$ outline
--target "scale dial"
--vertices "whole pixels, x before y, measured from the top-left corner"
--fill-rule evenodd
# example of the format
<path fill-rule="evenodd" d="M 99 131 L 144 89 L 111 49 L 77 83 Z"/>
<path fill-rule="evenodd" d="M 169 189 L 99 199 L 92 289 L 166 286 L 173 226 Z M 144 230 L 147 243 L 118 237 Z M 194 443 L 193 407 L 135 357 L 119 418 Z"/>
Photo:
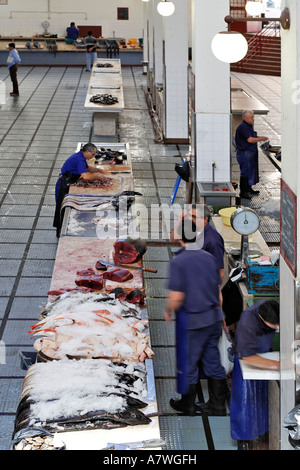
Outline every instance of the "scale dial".
<path fill-rule="evenodd" d="M 238 233 L 242 235 L 249 235 L 257 231 L 259 227 L 259 218 L 255 211 L 247 207 L 241 207 L 232 213 L 230 220 L 231 225 L 234 230 Z"/>
<path fill-rule="evenodd" d="M 42 22 L 42 25 L 45 29 L 49 27 L 50 25 L 50 23 L 49 22 L 45 20 L 45 21 Z"/>

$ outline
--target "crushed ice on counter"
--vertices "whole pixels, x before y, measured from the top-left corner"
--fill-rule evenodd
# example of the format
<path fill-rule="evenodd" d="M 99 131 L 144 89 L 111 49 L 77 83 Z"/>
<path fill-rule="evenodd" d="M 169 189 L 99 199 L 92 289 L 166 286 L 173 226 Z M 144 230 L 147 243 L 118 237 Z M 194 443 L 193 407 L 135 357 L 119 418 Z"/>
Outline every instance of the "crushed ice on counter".
<path fill-rule="evenodd" d="M 88 223 L 80 221 L 78 219 L 78 211 L 77 211 L 73 209 L 70 211 L 70 215 L 68 223 L 67 230 L 68 235 L 78 235 L 85 232 L 85 227 Z"/>
<path fill-rule="evenodd" d="M 65 360 L 42 363 L 35 364 L 30 380 L 32 388 L 30 392 L 30 397 L 34 402 L 31 406 L 32 418 L 42 421 L 57 419 L 61 417 L 66 417 L 82 415 L 92 411 L 105 411 L 109 413 L 115 413 L 123 410 L 127 407 L 125 398 L 118 396 L 116 386 L 122 386 L 125 390 L 127 385 L 120 385 L 119 380 L 118 373 L 126 373 L 134 370 L 131 364 L 128 369 L 118 365 L 114 365 L 109 361 L 102 360 L 96 361 L 82 359 L 78 361 L 74 360 Z M 137 378 L 131 391 L 141 396 L 140 392 L 145 386 L 140 378 Z"/>

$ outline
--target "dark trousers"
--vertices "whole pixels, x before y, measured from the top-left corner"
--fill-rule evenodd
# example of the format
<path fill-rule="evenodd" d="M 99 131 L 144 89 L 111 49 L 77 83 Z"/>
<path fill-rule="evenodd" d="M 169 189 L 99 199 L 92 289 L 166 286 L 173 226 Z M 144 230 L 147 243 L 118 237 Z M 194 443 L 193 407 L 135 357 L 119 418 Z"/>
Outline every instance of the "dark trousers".
<path fill-rule="evenodd" d="M 17 75 L 18 66 L 15 64 L 16 65 L 12 65 L 9 69 L 10 76 L 13 86 L 13 93 L 18 94 L 19 94 L 19 90 L 18 86 Z"/>
<path fill-rule="evenodd" d="M 243 151 L 237 150 L 237 160 L 239 164 L 240 168 L 240 176 L 248 179 L 248 183 L 250 186 L 254 185 L 259 182 L 258 161 L 258 150 L 249 150 Z"/>
<path fill-rule="evenodd" d="M 220 337 L 222 332 L 222 320 L 216 323 L 200 329 L 192 330 L 187 330 L 187 316 L 189 315 L 182 307 L 176 314 L 176 351 L 177 373 L 177 392 L 181 394 L 187 393 L 190 385 L 198 383 L 200 377 L 208 377 L 217 380 L 221 380 L 226 378 L 226 372 L 221 363 L 219 350 L 218 346 Z"/>

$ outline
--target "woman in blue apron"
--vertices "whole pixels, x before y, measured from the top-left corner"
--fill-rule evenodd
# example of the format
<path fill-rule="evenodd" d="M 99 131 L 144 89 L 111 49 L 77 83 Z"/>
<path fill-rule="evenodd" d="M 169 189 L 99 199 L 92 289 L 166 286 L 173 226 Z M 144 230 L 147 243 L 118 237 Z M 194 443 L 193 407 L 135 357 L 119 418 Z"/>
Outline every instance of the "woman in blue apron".
<path fill-rule="evenodd" d="M 245 441 L 251 441 L 267 433 L 269 428 L 268 407 L 268 381 L 264 380 L 244 380 L 241 371 L 239 360 L 242 359 L 255 367 L 267 369 L 279 369 L 279 362 L 259 357 L 257 354 L 271 351 L 273 339 L 276 330 L 279 326 L 279 307 L 278 302 L 271 300 L 264 301 L 262 300 L 245 310 L 242 314 L 237 327 L 235 339 L 235 357 L 231 388 L 230 420 L 231 424 L 231 435 L 232 439 L 239 441 L 240 446 Z"/>

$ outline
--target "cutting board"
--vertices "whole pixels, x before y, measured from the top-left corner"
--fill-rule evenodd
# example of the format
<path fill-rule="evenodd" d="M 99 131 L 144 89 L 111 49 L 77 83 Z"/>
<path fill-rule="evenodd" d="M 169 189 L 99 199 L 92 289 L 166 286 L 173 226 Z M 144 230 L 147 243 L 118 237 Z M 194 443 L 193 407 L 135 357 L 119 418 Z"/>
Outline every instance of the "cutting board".
<path fill-rule="evenodd" d="M 74 184 L 70 186 L 69 194 L 94 194 L 112 195 L 117 194 L 125 190 L 132 190 L 133 186 L 133 179 L 131 175 L 115 175 L 109 174 L 108 177 L 112 180 L 112 184 L 108 186 L 99 187 L 94 187 L 92 186 L 88 187 L 84 187 L 78 186 Z"/>
<path fill-rule="evenodd" d="M 102 273 L 94 268 L 98 259 L 102 259 L 113 263 L 113 245 L 118 239 L 101 239 L 89 238 L 85 239 L 71 238 L 61 238 L 58 245 L 57 253 L 51 282 L 50 291 L 65 289 L 76 288 L 75 279 L 78 278 L 77 271 L 89 268 L 93 268 L 96 273 Z M 135 289 L 143 290 L 143 271 L 130 269 L 130 266 L 137 266 L 142 267 L 142 260 L 137 261 L 139 262 L 128 265 L 128 269 L 133 275 L 133 279 L 120 283 L 114 281 L 106 280 L 104 291 L 109 292 L 116 287 L 122 287 L 128 291 Z M 108 271 L 116 268 L 110 267 Z"/>
<path fill-rule="evenodd" d="M 102 163 L 94 164 L 95 168 L 103 170 L 108 173 L 110 174 L 113 173 L 132 173 L 132 169 L 129 165 L 115 164 Z"/>

